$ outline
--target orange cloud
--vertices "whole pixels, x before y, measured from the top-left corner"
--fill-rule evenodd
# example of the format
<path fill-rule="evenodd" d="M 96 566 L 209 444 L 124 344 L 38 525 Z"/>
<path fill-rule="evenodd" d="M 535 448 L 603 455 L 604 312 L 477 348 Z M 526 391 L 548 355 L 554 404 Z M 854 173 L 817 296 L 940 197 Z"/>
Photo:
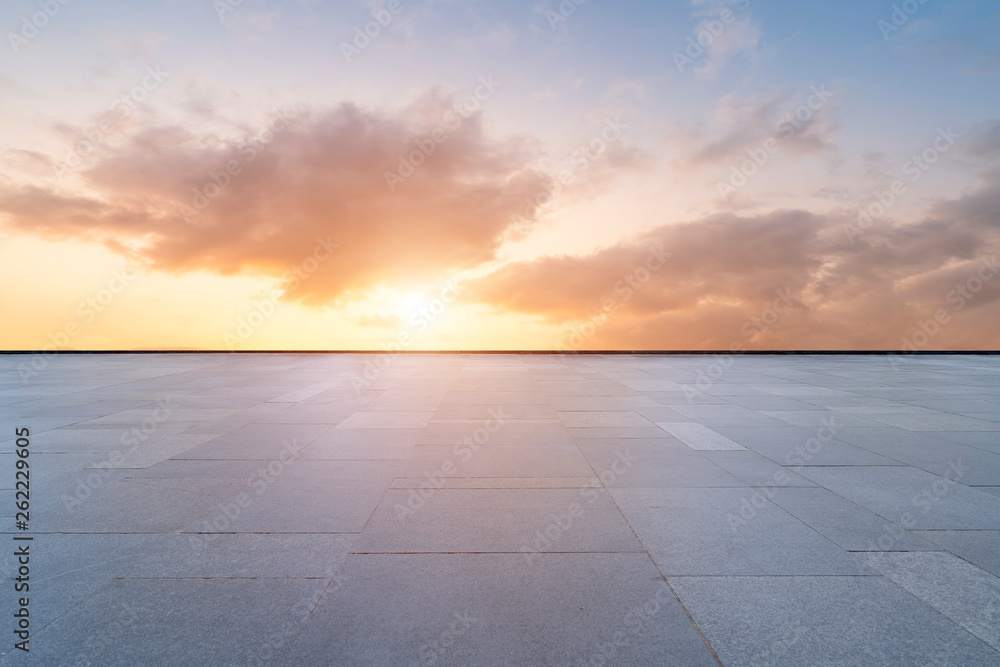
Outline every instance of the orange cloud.
<path fill-rule="evenodd" d="M 286 296 L 313 306 L 333 302 L 343 293 L 375 284 L 425 281 L 490 261 L 506 235 L 525 232 L 524 202 L 549 188 L 550 177 L 524 167 L 536 158 L 528 141 L 494 140 L 485 135 L 481 114 L 457 113 L 441 95 L 431 93 L 395 114 L 345 104 L 325 111 L 305 111 L 273 118 L 269 125 L 241 139 L 223 139 L 174 126 L 145 127 L 116 148 L 109 148 L 78 176 L 83 186 L 74 194 L 40 185 L 9 186 L 0 191 L 0 211 L 6 213 L 9 228 L 52 239 L 90 239 L 166 272 L 203 271 L 226 275 L 247 273 L 280 276 L 312 254 L 318 239 L 332 239 L 341 248 L 334 259 L 323 263 L 308 280 L 292 283 Z M 402 164 L 416 165 L 411 174 Z"/>
<path fill-rule="evenodd" d="M 562 326 L 578 341 L 569 347 L 652 349 L 728 349 L 732 343 L 760 349 L 899 349 L 902 338 L 920 330 L 921 324 L 943 309 L 950 322 L 935 332 L 927 348 L 997 348 L 996 330 L 1000 322 L 1000 268 L 995 268 L 1000 242 L 1000 167 L 986 170 L 978 187 L 962 197 L 933 205 L 923 220 L 905 226 L 875 225 L 851 241 L 846 226 L 857 222 L 855 211 L 822 216 L 804 211 L 778 211 L 755 216 L 716 215 L 683 224 L 666 225 L 585 256 L 546 256 L 532 261 L 510 264 L 466 286 L 465 295 L 501 310 L 535 315 Z M 672 255 L 657 270 L 647 270 L 651 255 Z"/>

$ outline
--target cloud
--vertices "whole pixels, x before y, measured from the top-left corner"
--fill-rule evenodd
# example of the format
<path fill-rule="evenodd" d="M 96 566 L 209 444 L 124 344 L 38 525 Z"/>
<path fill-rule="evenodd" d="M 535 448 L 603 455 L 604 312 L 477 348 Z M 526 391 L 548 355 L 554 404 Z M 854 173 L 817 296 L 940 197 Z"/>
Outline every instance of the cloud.
<path fill-rule="evenodd" d="M 81 187 L 73 193 L 40 184 L 0 187 L 0 206 L 9 230 L 55 239 L 89 240 L 168 272 L 205 271 L 222 275 L 250 274 L 279 277 L 311 255 L 319 239 L 329 237 L 340 245 L 339 253 L 285 296 L 313 306 L 332 303 L 346 293 L 383 283 L 418 284 L 490 261 L 528 198 L 535 198 L 551 184 L 548 176 L 523 167 L 535 161 L 533 144 L 519 139 L 495 140 L 486 135 L 480 113 L 462 119 L 440 93 L 429 93 L 407 108 L 392 113 L 346 104 L 323 110 L 297 112 L 239 138 L 200 135 L 172 124 L 146 127 L 110 148 L 79 175 Z M 392 192 L 385 177 L 422 146 L 434 152 Z M 454 126 L 460 120 L 458 128 L 443 129 L 445 140 L 437 144 L 430 138 L 435 130 Z"/>
<path fill-rule="evenodd" d="M 806 89 L 790 92 L 772 91 L 768 93 L 746 97 L 728 94 L 719 99 L 710 124 L 702 123 L 694 127 L 680 127 L 676 130 L 687 146 L 687 155 L 679 160 L 682 168 L 718 167 L 747 159 L 746 151 L 757 147 L 770 138 L 776 140 L 782 151 L 798 156 L 822 154 L 836 149 L 832 136 L 841 128 L 837 118 L 839 93 L 824 86 L 812 86 Z"/>
<path fill-rule="evenodd" d="M 756 57 L 761 36 L 760 28 L 751 16 L 746 15 L 750 5 L 749 0 L 692 0 L 692 18 L 699 20 L 690 40 L 690 49 L 703 49 L 700 53 L 687 52 L 688 57 L 697 59 L 698 63 L 694 68 L 695 77 L 713 81 L 731 60 L 740 55 L 752 60 Z"/>
<path fill-rule="evenodd" d="M 509 264 L 467 285 L 464 295 L 504 311 L 527 314 L 567 328 L 588 320 L 597 324 L 596 334 L 586 343 L 591 348 L 676 349 L 728 349 L 733 342 L 759 349 L 900 349 L 902 339 L 941 309 L 963 324 L 942 327 L 929 349 L 996 347 L 995 329 L 1000 325 L 1000 274 L 989 280 L 958 310 L 955 290 L 977 276 L 977 271 L 1000 253 L 1000 165 L 984 171 L 977 186 L 960 197 L 934 203 L 918 221 L 901 226 L 876 225 L 850 243 L 844 225 L 855 222 L 856 212 L 847 211 L 819 214 L 798 210 L 782 210 L 751 216 L 719 214 L 680 224 L 666 225 L 584 256 L 545 256 L 532 261 Z M 778 300 L 787 305 L 787 313 L 765 327 L 746 326 Z M 652 272 L 643 268 L 653 252 L 672 255 L 663 266 Z"/>
<path fill-rule="evenodd" d="M 693 69 L 698 78 L 711 80 L 716 78 L 724 67 L 735 57 L 742 54 L 755 55 L 760 37 L 760 31 L 757 25 L 749 19 L 740 19 L 727 26 L 723 32 L 706 48 L 707 55 L 703 63 Z"/>

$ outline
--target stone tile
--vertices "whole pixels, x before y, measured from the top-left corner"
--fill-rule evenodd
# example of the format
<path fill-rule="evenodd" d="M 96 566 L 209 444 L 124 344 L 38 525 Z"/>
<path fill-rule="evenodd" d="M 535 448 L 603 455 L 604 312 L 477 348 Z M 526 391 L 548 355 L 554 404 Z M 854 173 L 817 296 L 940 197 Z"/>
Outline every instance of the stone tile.
<path fill-rule="evenodd" d="M 696 421 L 706 418 L 711 418 L 718 421 L 736 420 L 737 421 L 756 418 L 760 416 L 758 412 L 739 405 L 691 405 L 681 404 L 666 406 L 674 411 Z"/>
<path fill-rule="evenodd" d="M 812 487 L 814 483 L 783 467 L 751 451 L 705 451 L 700 454 L 705 458 L 746 484 L 752 486 L 780 487 L 785 486 L 799 486 Z"/>
<path fill-rule="evenodd" d="M 305 460 L 397 460 L 407 458 L 420 436 L 422 429 L 397 429 L 393 428 L 375 429 L 340 429 L 330 429 L 299 452 L 297 458 Z"/>
<path fill-rule="evenodd" d="M 994 530 L 949 531 L 944 530 L 915 531 L 915 534 L 996 576 L 1000 577 L 1000 531 Z"/>
<path fill-rule="evenodd" d="M 755 492 L 749 489 L 727 488 L 699 489 L 614 489 L 609 490 L 637 536 L 664 575 L 793 575 L 874 574 L 859 565 L 842 549 L 758 494 L 760 501 L 754 504 Z"/>
<path fill-rule="evenodd" d="M 908 467 L 825 467 L 795 468 L 799 474 L 888 520 L 913 530 L 951 530 L 1000 529 L 1000 498 L 990 495 L 939 476 Z"/>
<path fill-rule="evenodd" d="M 441 405 L 434 413 L 432 421 L 472 420 L 481 421 L 497 418 L 503 419 L 557 421 L 559 417 L 555 410 L 549 405 L 543 404 L 544 399 L 539 394 L 538 403 L 532 404 L 501 404 L 493 403 L 471 404 L 453 404 Z"/>
<path fill-rule="evenodd" d="M 113 479 L 76 503 L 59 502 L 33 514 L 33 529 L 45 532 L 76 533 L 167 533 L 176 531 L 197 515 L 233 497 L 247 487 L 244 480 L 201 478 L 150 479 L 124 478 Z M 73 494 L 73 487 L 68 485 L 64 493 Z"/>
<path fill-rule="evenodd" d="M 839 438 L 891 459 L 940 475 L 948 474 L 954 477 L 956 469 L 962 471 L 959 481 L 967 485 L 1000 485 L 1000 455 L 977 448 L 926 435 L 894 428 L 879 429 L 850 429 L 837 434 Z"/>
<path fill-rule="evenodd" d="M 508 421 L 488 432 L 489 438 L 482 444 L 497 445 L 529 445 L 534 444 L 557 445 L 573 445 L 574 440 L 568 429 L 561 423 L 532 423 Z M 479 428 L 486 428 L 485 422 L 474 422 L 470 423 L 431 423 L 424 428 L 417 445 L 453 445 L 473 436 Z"/>
<path fill-rule="evenodd" d="M 636 407 L 635 412 L 641 415 L 651 422 L 657 423 L 662 422 L 690 422 L 694 420 L 665 406 L 655 405 L 654 406 Z"/>
<path fill-rule="evenodd" d="M 593 471 L 578 447 L 571 445 L 533 445 L 523 446 L 501 445 L 475 448 L 467 445 L 458 445 L 450 447 L 424 446 L 414 448 L 408 459 L 399 469 L 398 475 L 409 477 L 426 477 L 435 479 L 461 477 L 576 477 L 593 476 Z"/>
<path fill-rule="evenodd" d="M 1000 660 L 1000 654 L 928 605 L 882 577 L 669 577 L 670 584 L 724 665 L 970 665 L 991 665 Z"/>
<path fill-rule="evenodd" d="M 643 548 L 603 488 L 569 489 L 435 489 L 429 481 L 423 491 L 392 489 L 387 492 L 353 548 L 355 553 L 414 553 L 499 552 L 520 553 L 524 551 L 553 552 L 640 552 Z"/>
<path fill-rule="evenodd" d="M 269 461 L 287 459 L 331 428 L 329 426 L 310 424 L 250 424 L 216 437 L 203 444 L 185 451 L 178 457 L 188 459 L 249 459 Z"/>
<path fill-rule="evenodd" d="M 775 418 L 799 427 L 816 429 L 833 424 L 837 428 L 863 428 L 877 425 L 875 421 L 870 421 L 871 415 L 860 416 L 856 415 L 849 415 L 841 412 L 829 411 L 761 411 L 761 414 Z"/>
<path fill-rule="evenodd" d="M 918 413 L 914 414 L 873 414 L 867 416 L 871 420 L 912 431 L 1000 431 L 1000 423 L 945 413 Z"/>
<path fill-rule="evenodd" d="M 1000 440 L 995 433 L 991 432 L 951 431 L 941 432 L 931 431 L 925 433 L 926 435 L 982 449 L 996 454 L 1000 454 Z"/>
<path fill-rule="evenodd" d="M 556 413 L 567 427 L 572 428 L 607 427 L 639 428 L 648 428 L 653 426 L 652 422 L 633 411 L 564 411 Z"/>
<path fill-rule="evenodd" d="M 193 664 L 235 664 L 258 660 L 273 664 L 285 653 L 329 582 L 323 579 L 204 579 L 190 580 L 120 579 L 112 581 L 37 634 L 31 643 L 30 664 L 56 664 L 69 658 L 79 662 L 109 666 L 147 664 L 170 665 Z"/>
<path fill-rule="evenodd" d="M 700 450 L 744 450 L 747 448 L 700 424 L 692 423 L 657 423 L 659 427 L 693 449 Z"/>
<path fill-rule="evenodd" d="M 141 443 L 137 442 L 123 451 L 120 459 L 112 459 L 113 463 L 122 468 L 147 468 L 160 462 L 176 456 L 179 456 L 214 438 L 213 434 L 194 434 L 182 433 L 165 437 L 151 442 Z"/>
<path fill-rule="evenodd" d="M 343 569 L 346 584 L 324 598 L 288 654 L 285 665 L 343 664 L 358 665 L 446 664 L 459 665 L 598 664 L 602 661 L 620 666 L 660 664 L 717 665 L 715 659 L 645 554 L 540 554 L 528 568 L 520 554 L 350 555 Z M 364 628 L 407 628 L 406 632 L 381 633 L 375 642 Z"/>
<path fill-rule="evenodd" d="M 614 444 L 587 444 L 593 441 L 581 440 L 579 447 L 592 468 L 607 488 L 636 487 L 738 487 L 746 484 L 699 453 L 677 442 L 659 443 L 647 440 L 619 441 Z"/>
<path fill-rule="evenodd" d="M 37 632 L 113 579 L 130 575 L 138 562 L 158 549 L 165 539 L 163 535 L 93 534 L 35 534 L 28 547 L 31 568 L 28 594 L 33 628 Z M 16 542 L 7 536 L 8 546 L 0 557 L 3 578 L 8 581 L 17 576 L 18 562 L 14 552 L 26 542 Z M 0 651 L 5 652 L 10 648 L 4 645 Z"/>
<path fill-rule="evenodd" d="M 417 412 L 399 411 L 367 411 L 365 412 L 356 412 L 341 422 L 337 427 L 355 429 L 362 428 L 377 429 L 392 428 L 407 429 L 422 428 L 427 425 L 433 415 L 432 411 Z"/>
<path fill-rule="evenodd" d="M 907 530 L 901 525 L 891 522 L 823 488 L 778 488 L 767 494 L 768 498 L 789 513 L 843 548 L 850 551 L 897 551 L 934 550 L 939 548 Z"/>
<path fill-rule="evenodd" d="M 824 442 L 819 439 L 820 432 L 816 429 L 789 427 L 779 429 L 765 428 L 759 429 L 718 427 L 719 432 L 749 449 L 781 465 L 842 466 L 901 465 L 898 461 L 879 455 L 867 450 L 829 437 L 828 431 L 822 434 L 828 439 Z"/>
<path fill-rule="evenodd" d="M 280 410 L 261 417 L 259 421 L 263 423 L 274 424 L 312 424 L 333 426 L 341 423 L 357 411 L 357 407 L 334 404 L 324 405 L 311 405 L 298 403 L 290 405 Z"/>
<path fill-rule="evenodd" d="M 128 571 L 129 577 L 158 579 L 225 578 L 333 578 L 357 537 L 357 534 L 273 534 L 254 534 L 166 535 L 142 558 L 131 563 Z"/>
<path fill-rule="evenodd" d="M 584 489 L 601 486 L 601 481 L 596 477 L 446 477 L 434 479 L 433 486 L 441 485 L 437 488 L 446 489 Z M 393 489 L 428 489 L 428 477 L 422 477 L 396 477 L 389 487 Z"/>
<path fill-rule="evenodd" d="M 1000 625 L 996 622 L 1000 614 L 1000 578 L 970 564 L 952 554 L 943 552 L 920 553 L 869 553 L 862 556 L 863 562 L 964 628 L 973 635 L 1000 651 Z"/>
<path fill-rule="evenodd" d="M 251 533 L 359 533 L 371 515 L 395 473 L 396 467 L 392 462 L 374 461 L 297 461 L 292 459 L 247 483 L 236 493 L 205 511 L 190 514 L 191 521 L 185 524 L 183 533 L 209 534 L 216 532 Z"/>
<path fill-rule="evenodd" d="M 659 438 L 664 435 L 663 430 L 657 426 L 648 427 L 591 427 L 571 428 L 567 429 L 575 442 L 584 439 L 610 439 L 625 440 Z"/>
<path fill-rule="evenodd" d="M 112 452 L 125 450 L 131 447 L 133 442 L 138 442 L 138 436 L 144 436 L 144 443 L 151 443 L 164 438 L 181 433 L 181 429 L 159 428 L 148 433 L 138 431 L 138 435 L 132 435 L 129 428 L 111 427 L 112 428 L 77 430 L 59 429 L 44 432 L 43 436 L 32 438 L 32 452 L 45 453 Z M 3 443 L 2 447 L 3 451 L 13 451 L 14 438 Z"/>

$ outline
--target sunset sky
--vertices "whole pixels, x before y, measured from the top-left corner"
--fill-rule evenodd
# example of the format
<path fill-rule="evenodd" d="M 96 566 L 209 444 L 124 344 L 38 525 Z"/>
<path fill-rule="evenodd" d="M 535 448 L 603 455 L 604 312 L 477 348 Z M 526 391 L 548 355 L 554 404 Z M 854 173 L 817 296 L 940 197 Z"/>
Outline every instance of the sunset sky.
<path fill-rule="evenodd" d="M 1000 5 L 993 0 L 650 2 L 625 1 L 293 0 L 10 0 L 0 10 L 4 42 L 0 59 L 0 296 L 2 349 L 524 349 L 997 349 L 1000 317 Z"/>

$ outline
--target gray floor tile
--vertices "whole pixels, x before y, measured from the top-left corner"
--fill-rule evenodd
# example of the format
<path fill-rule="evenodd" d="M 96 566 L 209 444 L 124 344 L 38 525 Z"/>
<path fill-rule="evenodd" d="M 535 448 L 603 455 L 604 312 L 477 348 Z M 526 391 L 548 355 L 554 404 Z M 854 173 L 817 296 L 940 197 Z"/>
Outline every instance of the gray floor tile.
<path fill-rule="evenodd" d="M 743 450 L 747 448 L 698 423 L 667 423 L 656 424 L 662 429 L 693 449 L 700 450 Z"/>
<path fill-rule="evenodd" d="M 603 488 L 569 489 L 437 489 L 430 482 L 421 490 L 389 489 L 354 546 L 356 553 L 399 553 L 510 552 L 514 553 L 545 552 L 639 552 L 642 548 L 619 511 Z"/>
<path fill-rule="evenodd" d="M 664 575 L 792 575 L 873 574 L 869 569 L 859 566 L 847 552 L 771 502 L 763 495 L 751 489 L 664 489 L 646 490 L 614 489 L 611 493 L 637 536 Z"/>
<path fill-rule="evenodd" d="M 356 429 L 360 428 L 379 429 L 392 428 L 407 429 L 422 428 L 427 425 L 433 415 L 433 411 L 359 411 L 348 417 L 338 424 L 337 428 L 345 428 Z"/>
<path fill-rule="evenodd" d="M 940 548 L 915 535 L 902 526 L 891 522 L 823 488 L 781 488 L 768 495 L 770 500 L 827 538 L 849 551 L 893 551 L 932 550 Z"/>
<path fill-rule="evenodd" d="M 994 530 L 949 531 L 944 530 L 915 531 L 915 534 L 996 576 L 1000 577 L 1000 531 Z"/>
<path fill-rule="evenodd" d="M 628 410 L 626 411 L 562 411 L 557 413 L 559 417 L 568 428 L 608 427 L 637 428 L 651 428 L 654 423 L 634 411 Z"/>
<path fill-rule="evenodd" d="M 128 570 L 129 577 L 158 579 L 223 578 L 333 578 L 356 538 L 357 534 L 230 534 L 190 535 L 175 534 L 162 537 L 146 556 L 132 562 Z"/>
<path fill-rule="evenodd" d="M 398 475 L 408 477 L 432 476 L 436 478 L 479 477 L 585 477 L 595 474 L 577 446 L 568 445 L 528 445 L 524 446 L 498 445 L 474 449 L 469 446 L 457 445 L 452 447 L 423 446 L 414 448 L 406 462 L 399 467 Z"/>
<path fill-rule="evenodd" d="M 912 530 L 957 529 L 1000 529 L 1000 498 L 990 495 L 939 476 L 909 467 L 814 467 L 795 469 L 798 473 L 841 496 L 893 522 Z"/>
<path fill-rule="evenodd" d="M 341 664 L 348 665 L 441 664 L 465 665 L 592 664 L 641 665 L 661 664 L 714 665 L 718 664 L 645 554 L 542 554 L 533 567 L 525 567 L 523 557 L 514 554 L 350 555 L 344 567 L 345 585 L 335 592 L 327 594 L 288 654 L 287 665 Z M 374 643 L 364 628 L 406 628 L 406 632 L 386 632 Z"/>
<path fill-rule="evenodd" d="M 251 424 L 216 437 L 198 446 L 184 452 L 177 458 L 194 459 L 250 459 L 267 461 L 287 459 L 331 428 L 329 426 L 309 424 Z"/>
<path fill-rule="evenodd" d="M 929 605 L 1000 652 L 1000 624 L 996 623 L 1000 615 L 1000 578 L 970 564 L 952 554 L 943 552 L 919 553 L 867 553 L 861 558 L 867 565 Z"/>
<path fill-rule="evenodd" d="M 814 483 L 783 467 L 751 451 L 705 451 L 700 454 L 705 458 L 750 486 L 766 486 L 770 487 L 783 486 L 815 486 Z"/>
<path fill-rule="evenodd" d="M 657 443 L 645 440 L 623 441 L 613 444 L 585 444 L 591 442 L 582 440 L 579 447 L 595 472 L 606 487 L 734 487 L 745 486 L 746 482 L 739 479 L 704 456 L 677 442 Z"/>
<path fill-rule="evenodd" d="M 182 580 L 126 579 L 112 581 L 37 634 L 32 645 L 31 664 L 54 664 L 67 659 L 90 664 L 133 666 L 140 664 L 173 665 L 207 664 L 228 665 L 246 664 L 258 659 L 272 665 L 284 654 L 330 580 L 302 579 Z"/>
<path fill-rule="evenodd" d="M 669 581 L 724 665 L 962 665 L 995 665 L 1000 658 L 1000 654 L 953 622 L 891 582 L 880 577 L 670 577 Z"/>
<path fill-rule="evenodd" d="M 945 413 L 918 413 L 914 414 L 876 414 L 868 415 L 868 419 L 912 431 L 1000 431 L 1000 423 L 987 421 L 964 416 Z"/>

